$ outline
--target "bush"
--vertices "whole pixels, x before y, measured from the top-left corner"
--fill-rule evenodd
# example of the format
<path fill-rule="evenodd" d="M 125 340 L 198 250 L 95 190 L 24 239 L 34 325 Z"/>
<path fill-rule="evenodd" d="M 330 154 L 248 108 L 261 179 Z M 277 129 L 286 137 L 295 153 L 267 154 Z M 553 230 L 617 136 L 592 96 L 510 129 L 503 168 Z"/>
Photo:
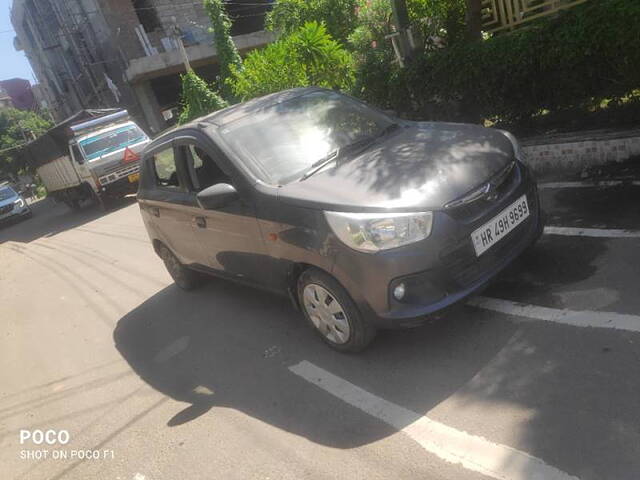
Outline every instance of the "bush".
<path fill-rule="evenodd" d="M 179 117 L 179 124 L 183 124 L 191 120 L 223 108 L 228 104 L 214 91 L 208 86 L 206 82 L 202 79 L 193 71 L 190 71 L 181 76 L 182 86 L 182 99 L 181 97 L 182 110 Z"/>
<path fill-rule="evenodd" d="M 242 70 L 242 59 L 231 36 L 231 21 L 225 10 L 222 0 L 204 0 L 204 7 L 210 19 L 212 26 L 210 30 L 214 38 L 214 44 L 216 48 L 220 72 L 218 81 L 222 94 L 227 100 L 232 101 L 230 93 L 227 89 L 226 79 L 230 77 L 232 68 L 238 70 Z"/>
<path fill-rule="evenodd" d="M 310 22 L 292 34 L 277 41 L 260 50 L 253 51 L 245 58 L 243 70 L 234 69 L 229 84 L 237 97 L 244 100 L 289 88 L 315 85 L 335 89 L 349 89 L 353 80 L 353 71 L 351 57 L 340 44 L 331 38 L 322 24 Z"/>
<path fill-rule="evenodd" d="M 356 81 L 353 94 L 364 99 L 391 106 L 395 104 L 393 97 L 396 93 L 403 96 L 395 87 L 400 70 L 391 41 L 385 37 L 395 31 L 392 16 L 391 3 L 387 0 L 358 0 L 357 16 L 358 25 L 349 37 L 349 45 L 357 60 Z M 465 0 L 408 0 L 407 5 L 414 41 L 423 54 L 445 45 L 455 45 L 465 38 Z"/>
<path fill-rule="evenodd" d="M 268 15 L 266 23 L 268 28 L 287 35 L 291 34 L 308 22 L 324 23 L 330 36 L 341 43 L 345 43 L 347 38 L 356 26 L 356 5 L 359 0 L 280 0 Z"/>
<path fill-rule="evenodd" d="M 601 0 L 587 3 L 561 13 L 555 18 L 541 20 L 512 33 L 499 35 L 482 42 L 456 45 L 422 55 L 402 71 L 389 71 L 386 90 L 362 85 L 361 95 L 384 107 L 392 107 L 418 118 L 456 120 L 499 119 L 511 122 L 523 122 L 543 112 L 574 108 L 590 109 L 607 99 L 618 101 L 640 86 L 640 3 L 635 0 Z"/>

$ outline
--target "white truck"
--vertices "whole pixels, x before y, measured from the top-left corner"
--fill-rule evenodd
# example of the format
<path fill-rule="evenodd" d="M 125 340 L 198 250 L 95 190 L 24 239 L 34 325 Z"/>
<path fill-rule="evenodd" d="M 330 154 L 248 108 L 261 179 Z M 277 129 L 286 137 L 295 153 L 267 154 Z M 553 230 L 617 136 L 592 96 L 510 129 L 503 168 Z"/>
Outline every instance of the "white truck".
<path fill-rule="evenodd" d="M 73 209 L 78 209 L 83 201 L 92 200 L 104 208 L 106 197 L 120 197 L 137 191 L 140 165 L 140 153 L 151 140 L 131 118 L 126 110 L 85 110 L 57 125 L 42 136 L 26 145 L 22 152 L 28 162 L 33 166 L 48 192 L 55 200 L 63 202 Z"/>

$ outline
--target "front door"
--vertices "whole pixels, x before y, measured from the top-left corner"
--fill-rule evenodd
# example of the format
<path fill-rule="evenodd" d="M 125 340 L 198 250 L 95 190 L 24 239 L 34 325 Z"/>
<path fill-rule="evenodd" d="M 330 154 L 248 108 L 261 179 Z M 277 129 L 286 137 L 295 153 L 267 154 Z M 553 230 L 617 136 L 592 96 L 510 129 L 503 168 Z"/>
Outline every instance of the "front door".
<path fill-rule="evenodd" d="M 192 210 L 192 226 L 200 245 L 202 257 L 200 263 L 229 276 L 259 284 L 267 285 L 270 278 L 265 248 L 252 201 L 238 184 L 237 180 L 227 166 L 225 171 L 216 157 L 216 153 L 192 141 L 182 141 L 181 146 L 191 183 L 190 189 L 193 196 L 195 206 Z M 215 210 L 206 210 L 198 207 L 196 197 L 197 193 L 210 186 L 219 183 L 227 183 L 233 185 L 239 192 L 240 198 L 230 204 Z"/>

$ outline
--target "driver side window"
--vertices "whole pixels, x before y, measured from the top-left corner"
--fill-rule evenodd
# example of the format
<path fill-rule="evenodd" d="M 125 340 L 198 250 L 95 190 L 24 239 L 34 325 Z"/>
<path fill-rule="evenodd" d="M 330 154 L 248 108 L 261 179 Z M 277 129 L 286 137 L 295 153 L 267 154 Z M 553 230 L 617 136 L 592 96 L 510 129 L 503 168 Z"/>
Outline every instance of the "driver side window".
<path fill-rule="evenodd" d="M 191 144 L 184 147 L 185 154 L 187 165 L 191 180 L 193 192 L 199 192 L 214 184 L 223 183 L 231 183 L 231 179 L 216 163 L 208 153 L 196 145 Z"/>

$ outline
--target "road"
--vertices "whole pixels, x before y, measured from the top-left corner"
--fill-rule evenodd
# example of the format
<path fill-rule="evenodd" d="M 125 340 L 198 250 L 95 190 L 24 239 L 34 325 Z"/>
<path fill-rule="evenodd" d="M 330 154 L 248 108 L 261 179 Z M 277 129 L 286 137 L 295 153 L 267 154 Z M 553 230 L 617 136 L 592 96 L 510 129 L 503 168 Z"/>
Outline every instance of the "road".
<path fill-rule="evenodd" d="M 188 479 L 524 479 L 637 480 L 640 476 L 640 233 L 640 185 L 581 186 L 549 184 L 541 192 L 552 230 L 477 299 L 430 320 L 423 328 L 382 333 L 369 349 L 358 356 L 334 353 L 317 340 L 286 301 L 258 291 L 215 280 L 196 292 L 184 292 L 175 287 L 151 248 L 134 200 L 126 201 L 106 215 L 90 209 L 75 214 L 45 201 L 36 205 L 34 219 L 0 229 L 0 455 L 2 478 L 159 480 Z M 20 430 L 67 430 L 70 438 L 67 444 L 37 445 L 31 440 L 20 442 Z M 97 451 L 101 458 L 78 458 L 86 450 Z"/>

